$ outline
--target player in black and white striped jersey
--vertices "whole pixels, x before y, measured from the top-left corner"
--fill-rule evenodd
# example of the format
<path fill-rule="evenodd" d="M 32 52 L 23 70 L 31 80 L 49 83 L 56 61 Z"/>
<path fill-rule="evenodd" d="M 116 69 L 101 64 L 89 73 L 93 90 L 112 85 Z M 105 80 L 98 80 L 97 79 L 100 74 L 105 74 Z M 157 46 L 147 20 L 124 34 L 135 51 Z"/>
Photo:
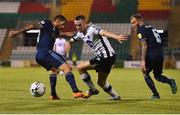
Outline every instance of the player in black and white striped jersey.
<path fill-rule="evenodd" d="M 78 32 L 74 35 L 70 41 L 73 42 L 81 39 L 86 43 L 87 43 L 90 48 L 95 52 L 96 57 L 88 61 L 78 64 L 77 68 L 80 74 L 83 81 L 87 84 L 89 88 L 87 97 L 89 97 L 92 95 L 98 94 L 99 92 L 95 87 L 91 80 L 91 78 L 87 70 L 90 70 L 95 69 L 98 74 L 98 80 L 97 82 L 100 87 L 111 96 L 113 100 L 120 100 L 120 96 L 116 93 L 112 87 L 106 80 L 111 70 L 111 68 L 115 61 L 116 56 L 115 52 L 107 38 L 113 38 L 117 40 L 122 43 L 122 41 L 127 40 L 127 35 L 120 35 L 116 34 L 106 31 L 95 25 L 87 23 L 85 16 L 81 15 L 79 15 L 74 19 L 74 23 Z"/>
<path fill-rule="evenodd" d="M 89 26 L 88 24 L 86 31 L 88 33 L 78 32 L 76 33 L 72 40 L 77 40 L 81 39 L 86 43 L 87 43 L 89 47 L 93 50 L 98 57 L 106 58 L 111 57 L 115 54 L 115 52 L 111 45 L 107 39 L 107 37 L 105 36 L 101 36 L 99 33 L 99 31 L 103 30 L 99 27 L 95 25 L 91 24 Z M 77 24 L 76 27 L 78 26 Z"/>

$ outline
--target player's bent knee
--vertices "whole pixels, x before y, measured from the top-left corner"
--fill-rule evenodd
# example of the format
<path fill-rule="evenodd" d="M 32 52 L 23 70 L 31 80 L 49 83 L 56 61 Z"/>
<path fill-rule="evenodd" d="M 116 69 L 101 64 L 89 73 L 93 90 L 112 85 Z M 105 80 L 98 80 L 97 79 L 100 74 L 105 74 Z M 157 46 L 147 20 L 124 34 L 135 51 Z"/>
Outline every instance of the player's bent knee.
<path fill-rule="evenodd" d="M 56 76 L 59 72 L 59 70 L 55 68 L 52 67 L 51 70 L 51 74 L 56 74 Z"/>
<path fill-rule="evenodd" d="M 87 71 L 83 69 L 82 66 L 78 65 L 77 68 L 78 72 L 81 74 L 86 72 Z"/>
<path fill-rule="evenodd" d="M 56 75 L 60 72 L 58 71 L 54 72 L 53 70 L 51 73 L 52 74 L 56 74 Z"/>
<path fill-rule="evenodd" d="M 101 82 L 99 81 L 96 83 L 101 87 L 103 87 Z"/>
<path fill-rule="evenodd" d="M 67 73 L 71 72 L 72 70 L 72 68 L 70 67 L 66 67 L 68 68 L 65 68 L 63 72 L 66 74 Z"/>
<path fill-rule="evenodd" d="M 157 81 L 161 81 L 161 75 L 154 75 L 154 77 Z"/>
<path fill-rule="evenodd" d="M 77 65 L 77 70 L 80 72 L 82 69 L 80 65 Z"/>
<path fill-rule="evenodd" d="M 155 72 L 154 75 L 154 77 L 157 81 L 161 81 L 161 73 Z"/>
<path fill-rule="evenodd" d="M 63 64 L 60 68 L 65 74 L 71 72 L 72 70 L 72 68 L 67 64 Z"/>
<path fill-rule="evenodd" d="M 106 82 L 98 80 L 97 83 L 99 86 L 103 88 Z"/>

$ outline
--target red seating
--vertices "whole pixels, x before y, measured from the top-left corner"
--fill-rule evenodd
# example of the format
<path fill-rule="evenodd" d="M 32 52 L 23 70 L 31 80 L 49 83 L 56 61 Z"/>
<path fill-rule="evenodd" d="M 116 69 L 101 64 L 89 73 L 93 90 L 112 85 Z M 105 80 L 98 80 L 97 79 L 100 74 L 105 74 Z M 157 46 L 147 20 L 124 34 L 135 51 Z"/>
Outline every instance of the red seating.
<path fill-rule="evenodd" d="M 78 31 L 76 29 L 73 21 L 68 21 L 66 25 L 65 24 L 65 28 L 61 31 L 65 32 L 70 31 Z"/>
<path fill-rule="evenodd" d="M 151 19 L 156 20 L 167 20 L 169 16 L 170 12 L 170 10 L 141 10 L 137 12 L 140 13 L 143 17 L 144 19 L 149 20 L 153 20 Z"/>
<path fill-rule="evenodd" d="M 49 9 L 44 7 L 44 6 L 41 5 L 36 3 L 28 2 L 21 2 L 20 7 L 18 12 L 21 13 L 45 13 L 49 12 Z"/>
<path fill-rule="evenodd" d="M 99 13 L 111 13 L 116 11 L 116 6 L 115 6 L 111 4 L 111 0 L 94 0 L 93 3 L 91 10 L 92 11 Z"/>

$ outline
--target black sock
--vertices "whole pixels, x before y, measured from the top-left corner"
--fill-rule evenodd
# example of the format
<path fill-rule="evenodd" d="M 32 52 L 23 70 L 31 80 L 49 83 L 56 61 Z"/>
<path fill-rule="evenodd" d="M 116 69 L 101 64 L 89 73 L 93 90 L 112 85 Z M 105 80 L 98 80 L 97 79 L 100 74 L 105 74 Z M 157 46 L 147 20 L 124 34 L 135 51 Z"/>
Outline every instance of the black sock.
<path fill-rule="evenodd" d="M 159 93 L 157 91 L 153 81 L 150 76 L 146 75 L 145 78 L 145 80 L 148 86 L 151 90 L 154 95 L 159 95 Z"/>
<path fill-rule="evenodd" d="M 156 80 L 161 82 L 164 83 L 170 84 L 171 82 L 171 80 L 165 76 L 163 75 L 159 76 L 161 77 L 155 77 Z"/>
<path fill-rule="evenodd" d="M 72 72 L 70 72 L 65 75 L 67 81 L 71 87 L 71 88 L 74 93 L 79 92 L 79 91 L 76 84 L 74 76 Z"/>
<path fill-rule="evenodd" d="M 56 74 L 50 74 L 50 80 L 51 94 L 53 96 L 57 96 L 56 91 L 56 83 L 57 79 Z"/>

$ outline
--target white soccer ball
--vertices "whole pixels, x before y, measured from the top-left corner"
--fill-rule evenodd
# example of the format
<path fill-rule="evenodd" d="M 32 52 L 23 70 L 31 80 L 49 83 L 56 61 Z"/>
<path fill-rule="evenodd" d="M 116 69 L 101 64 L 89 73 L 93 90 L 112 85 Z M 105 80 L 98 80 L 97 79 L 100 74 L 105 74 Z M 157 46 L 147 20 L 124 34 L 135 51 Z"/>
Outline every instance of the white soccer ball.
<path fill-rule="evenodd" d="M 40 97 L 44 95 L 45 91 L 45 85 L 42 83 L 37 81 L 33 83 L 32 83 L 30 88 L 30 92 L 32 96 L 36 97 Z"/>

